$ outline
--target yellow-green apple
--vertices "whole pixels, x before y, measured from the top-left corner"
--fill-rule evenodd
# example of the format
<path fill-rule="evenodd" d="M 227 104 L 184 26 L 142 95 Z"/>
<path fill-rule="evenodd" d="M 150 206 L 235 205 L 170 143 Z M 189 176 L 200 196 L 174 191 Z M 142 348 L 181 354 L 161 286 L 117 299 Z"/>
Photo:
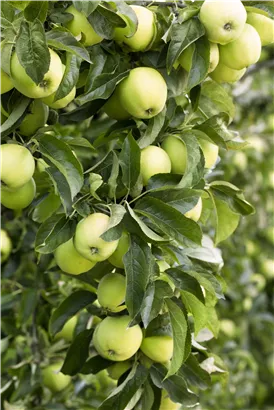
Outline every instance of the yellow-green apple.
<path fill-rule="evenodd" d="M 109 273 L 102 278 L 99 283 L 97 291 L 97 298 L 99 303 L 102 307 L 107 309 L 110 311 L 116 312 L 121 310 L 120 305 L 125 302 L 126 290 L 126 277 L 118 273 Z"/>
<path fill-rule="evenodd" d="M 274 20 L 264 15 L 259 12 L 248 12 L 247 15 L 247 23 L 251 25 L 255 28 L 258 33 L 260 37 L 262 46 L 268 45 L 273 43 L 274 41 Z"/>
<path fill-rule="evenodd" d="M 27 136 L 28 137 L 33 135 L 40 128 L 46 124 L 48 118 L 49 110 L 47 106 L 42 101 L 38 99 L 35 99 L 30 105 L 27 113 L 19 127 L 19 131 L 23 136 Z"/>
<path fill-rule="evenodd" d="M 165 80 L 159 72 L 153 68 L 147 67 L 138 67 L 131 70 L 129 76 L 120 82 L 117 88 L 120 102 L 124 109 L 131 115 L 136 118 L 145 119 L 152 118 L 162 111 L 165 105 L 167 97 L 167 86 Z"/>
<path fill-rule="evenodd" d="M 171 163 L 171 169 L 172 173 L 181 174 L 185 172 L 187 164 L 187 152 L 186 147 L 183 141 L 178 137 L 174 135 L 169 135 L 171 136 L 166 137 L 162 144 L 162 147 L 168 155 L 170 159 Z"/>
<path fill-rule="evenodd" d="M 201 149 L 202 149 L 205 160 L 205 168 L 209 169 L 213 167 L 215 164 L 217 160 L 219 151 L 219 147 L 216 145 L 206 140 L 202 139 L 200 139 L 199 142 Z"/>
<path fill-rule="evenodd" d="M 215 81 L 219 83 L 232 83 L 236 82 L 242 78 L 246 71 L 246 67 L 241 70 L 235 70 L 228 67 L 220 62 L 219 63 L 217 67 L 216 67 L 214 71 L 210 73 L 211 78 Z"/>
<path fill-rule="evenodd" d="M 261 52 L 261 42 L 260 37 L 258 33 L 253 26 L 249 24 L 245 24 L 244 29 L 240 36 L 237 39 L 230 43 L 219 47 L 220 58 L 220 62 L 225 65 L 232 69 L 236 70 L 240 70 L 252 64 L 254 64 L 259 60 Z"/>
<path fill-rule="evenodd" d="M 118 380 L 121 376 L 123 374 L 132 367 L 132 362 L 131 362 L 128 360 L 122 362 L 118 362 L 109 367 L 107 370 L 110 377 L 115 380 Z"/>
<path fill-rule="evenodd" d="M 77 37 L 82 34 L 81 42 L 86 46 L 89 46 L 100 43 L 104 39 L 98 35 L 93 28 L 84 14 L 76 9 L 72 4 L 65 11 L 73 15 L 73 19 L 66 23 L 65 25 L 68 29 L 73 35 L 73 36 Z"/>
<path fill-rule="evenodd" d="M 71 342 L 73 339 L 74 335 L 74 331 L 76 327 L 77 321 L 77 317 L 76 315 L 72 317 L 66 322 L 61 331 L 56 334 L 55 337 L 56 340 L 63 339 L 67 342 Z"/>
<path fill-rule="evenodd" d="M 160 406 L 159 410 L 178 410 L 181 408 L 181 404 L 177 403 L 174 403 L 169 397 L 166 391 L 164 390 L 162 390 L 162 394 Z"/>
<path fill-rule="evenodd" d="M 11 252 L 12 248 L 12 244 L 11 240 L 9 236 L 5 230 L 1 229 L 1 244 L 0 242 L 1 248 L 1 263 L 5 262 L 8 258 Z"/>
<path fill-rule="evenodd" d="M 60 109 L 64 108 L 75 98 L 76 92 L 76 87 L 74 86 L 70 92 L 64 97 L 60 99 L 55 101 L 55 98 L 56 92 L 42 99 L 42 100 L 45 104 L 51 108 L 56 109 Z M 62 66 L 63 72 L 64 73 L 66 68 L 67 67 L 63 64 Z"/>
<path fill-rule="evenodd" d="M 38 85 L 29 77 L 24 68 L 20 63 L 17 54 L 14 52 L 11 59 L 11 75 L 12 81 L 16 89 L 28 97 L 33 98 L 41 98 L 46 97 L 50 95 L 56 91 L 61 81 L 63 76 L 62 63 L 60 58 L 56 52 L 50 49 L 49 48 L 50 56 L 50 64 L 49 69 L 45 75 L 43 79 Z"/>
<path fill-rule="evenodd" d="M 9 75 L 1 69 L 1 94 L 5 93 L 11 90 L 14 86 Z"/>
<path fill-rule="evenodd" d="M 186 48 L 181 54 L 178 60 L 179 64 L 188 72 L 190 71 L 192 64 L 193 55 L 195 50 L 195 46 L 196 45 L 192 44 Z M 218 65 L 219 59 L 219 52 L 218 45 L 215 43 L 210 42 L 210 49 L 209 66 L 208 73 L 212 72 L 216 67 Z"/>
<path fill-rule="evenodd" d="M 74 245 L 77 251 L 85 258 L 93 262 L 97 262 L 102 261 L 108 259 L 111 255 L 116 249 L 118 245 L 118 240 L 107 242 L 103 240 L 100 236 L 108 229 L 109 221 L 110 217 L 102 213 L 93 213 L 79 222 L 76 228 L 75 236 L 74 241 Z"/>
<path fill-rule="evenodd" d="M 2 144 L 0 149 L 1 151 L 1 180 L 7 187 L 11 188 L 15 188 L 20 187 L 27 183 L 32 177 L 35 169 L 35 162 L 33 157 L 30 151 L 26 148 L 20 145 L 16 144 Z"/>
<path fill-rule="evenodd" d="M 36 191 L 36 187 L 33 177 L 27 183 L 22 186 L 18 188 L 10 188 L 6 186 L 1 185 L 1 204 L 10 209 L 17 210 L 23 209 L 30 205 L 33 200 L 35 196 Z"/>
<path fill-rule="evenodd" d="M 118 90 L 115 90 L 111 97 L 108 99 L 106 103 L 103 107 L 104 112 L 111 118 L 118 120 L 125 120 L 131 117 L 131 115 L 124 109 L 119 100 Z"/>
<path fill-rule="evenodd" d="M 127 232 L 123 232 L 122 235 L 119 240 L 118 245 L 116 249 L 112 255 L 108 259 L 110 263 L 116 267 L 120 268 L 124 268 L 123 258 L 127 251 L 128 251 L 129 245 L 129 236 Z"/>
<path fill-rule="evenodd" d="M 60 370 L 62 367 L 63 363 L 59 361 L 46 367 L 42 370 L 43 384 L 53 392 L 59 392 L 67 387 L 71 382 L 71 377 L 60 372 Z"/>
<path fill-rule="evenodd" d="M 113 317 L 108 317 L 102 320 L 96 327 L 93 337 L 93 343 L 95 348 L 100 355 L 105 358 L 114 361 L 125 361 L 134 355 L 141 345 L 143 336 L 142 331 L 139 325 L 129 326 L 131 319 L 128 315 Z"/>
<path fill-rule="evenodd" d="M 201 6 L 199 17 L 206 30 L 206 35 L 211 42 L 222 44 L 226 44 L 238 38 L 243 30 L 247 15 L 245 8 L 240 0 L 233 0 L 233 2 L 229 0 L 211 1 L 213 0 L 205 0 Z"/>
<path fill-rule="evenodd" d="M 56 263 L 63 272 L 68 273 L 74 275 L 78 275 L 88 271 L 95 266 L 95 262 L 92 262 L 86 259 L 80 254 L 76 250 L 73 243 L 73 239 L 70 240 L 62 244 L 55 250 L 54 255 Z"/>
<path fill-rule="evenodd" d="M 171 173 L 171 163 L 170 159 L 168 155 L 162 148 L 155 146 L 151 145 L 141 150 L 140 167 L 140 172 L 143 180 L 143 184 L 146 186 L 150 178 L 154 175 L 162 173 Z"/>
<path fill-rule="evenodd" d="M 143 340 L 140 348 L 143 353 L 155 362 L 163 363 L 171 359 L 173 352 L 173 338 L 168 335 L 156 335 L 158 336 L 145 337 Z"/>
<path fill-rule="evenodd" d="M 196 205 L 190 210 L 185 213 L 185 216 L 191 219 L 196 222 L 200 219 L 201 214 L 202 210 L 202 200 L 200 197 Z"/>

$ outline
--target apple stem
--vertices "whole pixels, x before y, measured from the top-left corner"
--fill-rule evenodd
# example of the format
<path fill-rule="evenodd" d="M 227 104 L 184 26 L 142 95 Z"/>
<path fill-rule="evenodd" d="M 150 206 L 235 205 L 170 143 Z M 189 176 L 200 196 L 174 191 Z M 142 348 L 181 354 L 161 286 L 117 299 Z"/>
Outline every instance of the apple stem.
<path fill-rule="evenodd" d="M 232 27 L 232 24 L 230 23 L 226 23 L 223 28 L 227 31 L 231 31 Z"/>
<path fill-rule="evenodd" d="M 98 254 L 98 248 L 94 247 L 91 247 L 90 250 L 92 255 L 96 254 L 97 252 Z"/>

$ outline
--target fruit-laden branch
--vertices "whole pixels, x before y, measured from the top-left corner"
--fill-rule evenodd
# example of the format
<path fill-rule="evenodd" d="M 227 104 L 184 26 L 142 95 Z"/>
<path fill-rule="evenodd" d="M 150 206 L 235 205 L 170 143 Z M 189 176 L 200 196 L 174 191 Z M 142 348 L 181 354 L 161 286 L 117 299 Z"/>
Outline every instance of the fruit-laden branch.
<path fill-rule="evenodd" d="M 150 5 L 166 7 L 166 6 L 171 7 L 185 8 L 186 6 L 186 5 L 183 0 L 173 1 L 167 1 L 167 2 L 148 0 L 143 0 L 139 2 L 138 1 L 138 5 L 145 6 Z"/>
<path fill-rule="evenodd" d="M 274 68 L 274 60 L 266 60 L 268 61 L 263 61 L 256 64 L 257 65 L 252 65 L 252 66 L 248 68 L 244 76 L 242 77 L 240 81 L 242 81 L 249 76 L 255 73 L 256 72 L 260 71 L 261 69 L 268 68 Z"/>

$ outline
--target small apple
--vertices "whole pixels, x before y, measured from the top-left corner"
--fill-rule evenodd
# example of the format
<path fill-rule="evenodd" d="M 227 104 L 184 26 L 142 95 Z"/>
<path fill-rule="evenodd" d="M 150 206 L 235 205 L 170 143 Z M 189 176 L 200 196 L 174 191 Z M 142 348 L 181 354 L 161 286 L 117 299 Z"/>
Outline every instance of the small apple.
<path fill-rule="evenodd" d="M 210 73 L 211 78 L 218 83 L 232 83 L 236 82 L 242 78 L 246 71 L 246 67 L 241 70 L 235 70 L 228 67 L 226 65 L 219 62 L 218 66 L 216 67 L 214 71 Z"/>
<path fill-rule="evenodd" d="M 144 338 L 140 348 L 142 352 L 152 360 L 160 363 L 165 362 L 171 359 L 173 352 L 173 338 L 168 335 L 158 335 Z"/>
<path fill-rule="evenodd" d="M 188 72 L 191 70 L 192 64 L 193 55 L 195 50 L 195 46 L 196 45 L 192 44 L 186 48 L 181 54 L 178 60 L 179 64 Z M 209 66 L 208 73 L 212 72 L 216 67 L 218 65 L 219 59 L 219 52 L 218 45 L 215 43 L 210 42 L 210 51 Z"/>
<path fill-rule="evenodd" d="M 118 245 L 118 240 L 107 242 L 100 237 L 108 228 L 109 221 L 110 217 L 102 213 L 93 213 L 79 222 L 76 228 L 74 243 L 76 249 L 82 256 L 90 261 L 95 262 L 103 261 L 109 258 L 113 253 L 116 249 Z"/>
<path fill-rule="evenodd" d="M 80 254 L 76 250 L 73 243 L 73 239 L 70 240 L 62 244 L 55 250 L 54 255 L 56 263 L 63 272 L 68 273 L 74 275 L 78 275 L 88 271 L 95 266 L 95 263 L 90 261 L 86 259 Z"/>
<path fill-rule="evenodd" d="M 245 8 L 240 0 L 233 0 L 233 2 L 229 0 L 214 1 L 210 0 L 205 0 L 202 5 L 199 17 L 206 30 L 206 35 L 211 42 L 222 44 L 226 44 L 238 38 L 243 31 L 247 16 Z"/>
<path fill-rule="evenodd" d="M 201 149 L 202 149 L 205 160 L 205 168 L 209 169 L 213 167 L 215 164 L 217 160 L 219 151 L 219 147 L 216 145 L 206 140 L 202 139 L 200 139 L 199 142 Z"/>
<path fill-rule="evenodd" d="M 10 76 L 1 69 L 1 94 L 3 94 L 9 91 L 14 88 L 14 86 L 11 80 Z"/>
<path fill-rule="evenodd" d="M 124 256 L 127 252 L 129 248 L 129 236 L 127 232 L 123 232 L 122 235 L 119 240 L 118 245 L 116 249 L 112 255 L 108 259 L 110 263 L 116 267 L 120 268 L 124 268 L 123 258 Z"/>
<path fill-rule="evenodd" d="M 49 110 L 47 106 L 40 100 L 35 100 L 30 104 L 29 109 L 27 114 L 24 118 L 22 122 L 19 127 L 19 132 L 24 136 L 30 137 L 30 136 L 34 135 L 39 128 L 43 127 L 46 123 L 48 118 Z"/>
<path fill-rule="evenodd" d="M 56 340 L 63 339 L 67 342 L 71 342 L 73 340 L 75 328 L 76 328 L 77 320 L 77 316 L 73 316 L 66 322 L 61 331 L 56 334 L 55 337 Z"/>
<path fill-rule="evenodd" d="M 93 343 L 95 348 L 100 355 L 105 358 L 114 361 L 124 361 L 130 358 L 136 353 L 140 346 L 143 338 L 142 331 L 139 325 L 135 325 L 131 327 L 128 327 L 131 321 L 130 316 L 124 315 L 126 316 L 108 317 L 102 320 L 96 327 L 93 337 Z"/>
<path fill-rule="evenodd" d="M 189 100 L 188 99 L 184 93 L 182 93 L 182 94 L 176 97 L 175 98 L 176 104 L 182 108 L 184 108 L 189 104 Z"/>
<path fill-rule="evenodd" d="M 131 115 L 124 109 L 119 100 L 118 90 L 115 90 L 114 92 L 103 107 L 104 112 L 111 118 L 115 119 L 116 120 L 125 120 L 131 117 Z"/>
<path fill-rule="evenodd" d="M 274 43 L 274 20 L 260 13 L 251 12 L 247 12 L 247 23 L 251 25 L 255 28 L 258 33 L 260 37 L 262 46 L 265 46 Z"/>
<path fill-rule="evenodd" d="M 12 81 L 16 89 L 26 96 L 30 98 L 41 98 L 46 97 L 50 95 L 56 91 L 61 81 L 63 76 L 62 63 L 60 58 L 56 52 L 50 49 L 49 48 L 50 56 L 50 64 L 49 69 L 45 75 L 42 81 L 37 85 L 27 74 L 24 68 L 20 63 L 16 53 L 14 52 L 11 58 L 11 75 Z"/>
<path fill-rule="evenodd" d="M 196 222 L 199 220 L 202 212 L 202 200 L 200 197 L 196 205 L 190 210 L 185 213 L 185 217 L 187 217 L 191 219 Z"/>
<path fill-rule="evenodd" d="M 168 155 L 170 159 L 171 163 L 171 171 L 174 173 L 178 174 L 182 174 L 185 172 L 187 164 L 187 152 L 186 147 L 183 141 L 178 137 L 174 135 L 169 135 L 171 136 L 166 137 L 162 144 L 162 147 Z"/>
<path fill-rule="evenodd" d="M 12 189 L 2 185 L 1 188 L 1 204 L 5 206 L 5 207 L 9 209 L 18 210 L 23 209 L 30 205 L 34 198 L 36 193 L 36 187 L 33 177 L 27 183 L 20 187 Z"/>
<path fill-rule="evenodd" d="M 81 42 L 86 46 L 91 46 L 99 43 L 104 39 L 98 35 L 93 28 L 84 14 L 76 9 L 72 4 L 65 11 L 73 15 L 73 19 L 67 22 L 65 25 L 72 34 L 73 36 L 77 37 L 82 34 Z"/>
<path fill-rule="evenodd" d="M 107 369 L 109 375 L 112 379 L 117 380 L 128 370 L 132 367 L 132 363 L 128 360 L 122 362 L 118 362 L 114 364 Z"/>
<path fill-rule="evenodd" d="M 46 367 L 42 370 L 42 374 L 44 385 L 48 388 L 53 392 L 59 392 L 67 387 L 71 382 L 71 377 L 67 375 L 61 374 L 60 370 L 62 367 L 63 363 L 58 361 L 59 362 L 57 362 Z"/>
<path fill-rule="evenodd" d="M 97 296 L 99 304 L 104 308 L 108 309 L 109 311 L 116 312 L 121 310 L 120 307 L 121 304 L 124 303 L 126 294 L 126 277 L 118 273 L 109 273 L 102 278 L 99 283 L 97 291 Z"/>
<path fill-rule="evenodd" d="M 220 62 L 225 65 L 232 69 L 236 70 L 240 70 L 252 64 L 254 64 L 259 60 L 261 52 L 261 42 L 260 37 L 258 33 L 253 26 L 249 24 L 245 24 L 244 29 L 240 36 L 237 39 L 230 43 L 219 47 L 220 57 Z"/>
<path fill-rule="evenodd" d="M 167 86 L 165 81 L 161 74 L 155 69 L 148 67 L 138 67 L 131 70 L 129 76 L 119 83 L 117 89 L 120 102 L 125 110 L 134 117 L 142 119 L 148 119 L 153 117 L 162 111 L 165 105 L 167 97 Z"/>
<path fill-rule="evenodd" d="M 177 403 L 175 403 L 169 398 L 168 393 L 164 390 L 162 390 L 162 396 L 159 410 L 178 410 L 181 408 L 181 404 Z"/>
<path fill-rule="evenodd" d="M 167 153 L 163 149 L 156 146 L 151 145 L 141 150 L 140 169 L 141 175 L 143 180 L 143 184 L 146 186 L 150 178 L 154 175 L 162 173 L 171 173 L 171 162 Z"/>
<path fill-rule="evenodd" d="M 7 187 L 12 188 L 17 188 L 22 186 L 28 182 L 32 178 L 35 168 L 35 162 L 33 157 L 30 151 L 26 148 L 20 145 L 16 144 L 2 144 L 0 149 L 1 151 L 1 180 Z"/>
<path fill-rule="evenodd" d="M 10 238 L 8 234 L 5 230 L 1 229 L 1 244 L 0 242 L 1 248 L 1 263 L 3 263 L 8 259 L 12 249 L 12 243 Z"/>

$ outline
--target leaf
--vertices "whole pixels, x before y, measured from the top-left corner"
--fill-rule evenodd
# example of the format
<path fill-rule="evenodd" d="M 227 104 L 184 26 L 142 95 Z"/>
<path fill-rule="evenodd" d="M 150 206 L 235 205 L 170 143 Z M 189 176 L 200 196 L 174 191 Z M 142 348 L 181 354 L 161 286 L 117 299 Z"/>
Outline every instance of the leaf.
<path fill-rule="evenodd" d="M 189 314 L 190 313 L 191 313 L 194 319 L 195 337 L 199 332 L 199 331 L 206 327 L 207 319 L 207 309 L 205 305 L 196 297 L 196 295 L 188 291 L 183 290 L 182 292 L 181 290 L 181 297 L 184 304 Z"/>
<path fill-rule="evenodd" d="M 60 207 L 61 206 L 61 202 L 59 196 L 58 196 L 53 193 L 50 193 L 44 197 L 35 207 L 32 217 L 33 221 L 37 222 L 41 224 L 54 214 Z"/>
<path fill-rule="evenodd" d="M 231 139 L 231 133 L 227 130 L 227 125 L 229 122 L 229 118 L 228 114 L 224 113 L 220 113 L 211 117 L 207 120 L 202 123 L 195 126 L 194 129 L 201 131 L 209 137 L 213 142 L 222 147 L 226 149 L 226 145 L 225 141 Z"/>
<path fill-rule="evenodd" d="M 90 1 L 83 0 L 81 1 L 73 1 L 73 4 L 76 9 L 81 12 L 87 17 L 95 10 L 100 3 L 102 1 L 98 1 L 94 0 Z"/>
<path fill-rule="evenodd" d="M 138 144 L 141 149 L 142 149 L 150 145 L 155 141 L 159 134 L 164 124 L 166 115 L 166 109 L 164 108 L 161 112 L 154 117 L 149 120 L 147 128 L 143 136 L 138 140 Z"/>
<path fill-rule="evenodd" d="M 112 39 L 114 32 L 115 27 L 125 27 L 126 24 L 123 18 L 113 11 L 101 5 L 99 5 L 93 13 L 89 15 L 88 19 L 97 34 L 104 38 L 108 39 Z"/>
<path fill-rule="evenodd" d="M 182 366 L 179 371 L 179 375 L 183 375 L 182 376 L 186 381 L 188 385 L 197 387 L 198 388 L 202 390 L 206 390 L 211 385 L 211 381 L 210 377 L 206 371 L 202 369 L 195 355 L 191 354 L 186 361 Z"/>
<path fill-rule="evenodd" d="M 215 236 L 215 245 L 226 239 L 234 232 L 238 225 L 240 220 L 240 216 L 231 210 L 227 204 L 227 203 L 219 199 L 212 195 L 210 195 L 212 201 L 214 206 L 215 212 L 216 223 Z"/>
<path fill-rule="evenodd" d="M 89 346 L 91 342 L 93 334 L 94 329 L 87 329 L 77 334 L 69 348 L 65 360 L 61 369 L 61 373 L 72 376 L 77 374 L 81 369 L 85 363 L 87 358 L 89 354 Z"/>
<path fill-rule="evenodd" d="M 122 170 L 122 182 L 127 188 L 129 190 L 134 187 L 138 179 L 140 172 L 140 149 L 137 143 L 134 139 L 131 133 L 125 138 L 119 158 Z"/>
<path fill-rule="evenodd" d="M 228 94 L 224 87 L 217 83 L 209 79 L 202 84 L 200 101 L 200 105 L 204 112 L 209 116 L 216 115 L 222 112 L 228 113 L 231 122 L 235 114 L 235 108 L 232 97 Z"/>
<path fill-rule="evenodd" d="M 73 89 L 77 82 L 79 77 L 79 70 L 81 63 L 82 59 L 79 57 L 71 53 L 66 52 L 66 65 L 65 72 L 64 72 L 62 80 L 55 94 L 54 101 L 60 100 L 61 99 L 68 95 L 72 89 Z"/>
<path fill-rule="evenodd" d="M 157 198 L 176 209 L 181 213 L 184 214 L 188 211 L 192 209 L 197 203 L 201 195 L 201 191 L 197 190 L 183 188 L 181 189 L 168 189 L 160 191 L 152 192 L 151 191 L 150 196 Z"/>
<path fill-rule="evenodd" d="M 104 100 L 98 100 L 88 103 L 84 104 L 80 107 L 78 107 L 74 110 L 68 112 L 62 113 L 59 117 L 59 122 L 62 124 L 78 123 L 87 119 L 91 117 L 98 112 L 105 102 Z"/>
<path fill-rule="evenodd" d="M 6 1 L 1 3 L 1 27 L 3 28 L 7 28 L 11 26 L 15 16 L 15 11 L 13 7 Z"/>
<path fill-rule="evenodd" d="M 19 318 L 21 323 L 26 323 L 36 308 L 38 301 L 39 294 L 37 289 L 27 288 L 23 290 L 22 295 L 19 314 Z"/>
<path fill-rule="evenodd" d="M 210 43 L 204 35 L 194 43 L 195 47 L 193 54 L 191 65 L 191 68 L 189 73 L 188 78 L 186 89 L 187 92 L 203 81 L 206 77 L 208 73 L 209 65 L 210 47 Z"/>
<path fill-rule="evenodd" d="M 111 212 L 111 216 L 109 222 L 107 231 L 102 234 L 100 237 L 106 241 L 112 241 L 116 240 L 120 238 L 122 233 L 122 229 L 123 228 L 119 229 L 119 224 L 121 223 L 126 212 L 126 209 L 121 205 L 117 204 L 113 204 L 110 206 Z"/>
<path fill-rule="evenodd" d="M 1 126 L 1 134 L 2 138 L 6 137 L 7 136 L 14 130 L 18 127 L 23 119 L 26 112 L 31 101 L 30 99 L 22 95 L 20 95 L 17 99 L 14 106 L 12 111 L 7 119 Z"/>
<path fill-rule="evenodd" d="M 98 355 L 90 358 L 84 365 L 81 369 L 80 372 L 82 374 L 96 374 L 105 369 L 113 365 L 113 362 L 109 360 L 105 359 Z"/>
<path fill-rule="evenodd" d="M 90 173 L 89 176 L 90 192 L 92 196 L 96 199 L 100 201 L 100 197 L 97 195 L 96 191 L 102 186 L 103 182 L 102 176 L 98 174 L 94 173 Z"/>
<path fill-rule="evenodd" d="M 202 290 L 198 281 L 193 277 L 189 275 L 186 272 L 182 273 L 181 269 L 173 268 L 168 268 L 165 273 L 172 278 L 173 283 L 174 282 L 175 286 L 181 290 L 190 292 L 193 293 L 203 304 L 205 301 L 204 296 Z"/>
<path fill-rule="evenodd" d="M 24 15 L 25 19 L 29 21 L 33 21 L 37 18 L 38 19 L 43 23 L 45 22 L 47 16 L 48 6 L 48 1 L 30 1 L 26 8 L 24 10 Z"/>
<path fill-rule="evenodd" d="M 185 172 L 179 184 L 179 186 L 183 188 L 186 187 L 192 187 L 198 184 L 203 176 L 204 168 L 204 158 L 201 150 L 197 140 L 193 131 L 189 131 L 182 134 L 182 140 L 185 145 L 187 153 L 187 163 Z"/>
<path fill-rule="evenodd" d="M 108 196 L 112 199 L 115 198 L 116 194 L 117 185 L 118 185 L 117 179 L 119 175 L 119 160 L 117 155 L 113 150 L 113 162 L 112 167 L 111 174 L 108 180 L 108 184 L 109 188 Z"/>
<path fill-rule="evenodd" d="M 58 169 L 58 168 L 52 165 L 52 166 L 46 168 L 45 171 L 47 173 L 53 184 L 55 192 L 56 195 L 59 196 L 67 216 L 71 210 L 72 206 L 72 202 L 71 191 L 70 187 L 65 177 Z"/>

